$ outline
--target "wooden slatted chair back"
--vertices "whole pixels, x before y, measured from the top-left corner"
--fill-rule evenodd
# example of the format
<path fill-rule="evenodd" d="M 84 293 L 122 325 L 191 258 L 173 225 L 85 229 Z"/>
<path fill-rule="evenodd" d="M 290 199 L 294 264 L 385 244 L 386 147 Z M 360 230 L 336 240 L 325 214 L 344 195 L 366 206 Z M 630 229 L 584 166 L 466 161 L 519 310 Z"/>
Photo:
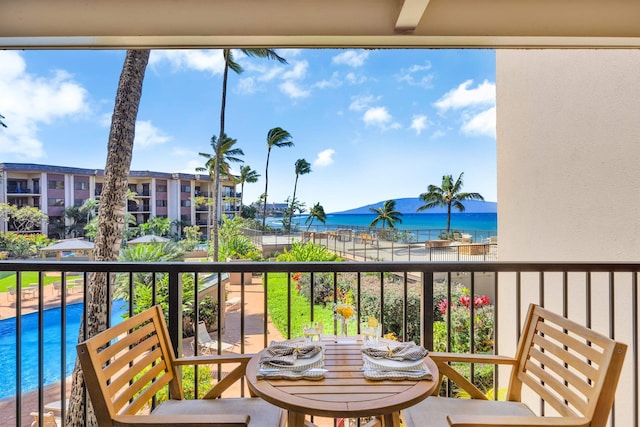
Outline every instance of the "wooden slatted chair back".
<path fill-rule="evenodd" d="M 83 366 L 85 381 L 91 397 L 96 417 L 101 420 L 110 420 L 116 415 L 134 415 L 149 405 L 153 396 L 167 384 L 173 399 L 183 399 L 179 375 L 176 375 L 173 362 L 175 360 L 162 311 L 158 305 L 118 324 L 78 345 L 78 354 Z"/>
<path fill-rule="evenodd" d="M 592 426 L 602 426 L 606 424 L 613 401 L 627 346 L 536 305 L 531 305 L 520 341 L 517 355 L 518 365 L 512 372 L 508 394 L 508 400 L 521 401 L 522 385 L 526 386 L 539 396 L 561 416 L 582 416 L 591 419 Z"/>

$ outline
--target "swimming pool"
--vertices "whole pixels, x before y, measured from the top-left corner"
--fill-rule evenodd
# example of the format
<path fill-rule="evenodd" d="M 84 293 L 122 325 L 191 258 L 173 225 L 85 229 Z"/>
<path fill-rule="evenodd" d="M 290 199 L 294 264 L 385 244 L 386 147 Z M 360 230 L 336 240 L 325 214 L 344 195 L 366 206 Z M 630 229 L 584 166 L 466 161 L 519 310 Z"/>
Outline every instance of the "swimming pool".
<path fill-rule="evenodd" d="M 61 308 L 44 309 L 43 325 L 44 382 L 45 385 L 60 381 L 62 364 L 61 357 Z M 22 392 L 37 389 L 39 364 L 38 345 L 39 336 L 38 331 L 38 313 L 31 313 L 21 316 L 21 345 L 22 353 L 21 358 Z M 16 395 L 16 318 L 0 320 L 0 379 L 0 399 L 11 396 Z M 75 364 L 77 339 L 83 311 L 83 303 L 66 305 L 66 344 L 65 371 L 67 376 L 72 373 Z M 116 324 L 122 320 L 121 315 L 126 312 L 128 307 L 123 300 L 115 300 L 112 306 L 112 323 Z"/>

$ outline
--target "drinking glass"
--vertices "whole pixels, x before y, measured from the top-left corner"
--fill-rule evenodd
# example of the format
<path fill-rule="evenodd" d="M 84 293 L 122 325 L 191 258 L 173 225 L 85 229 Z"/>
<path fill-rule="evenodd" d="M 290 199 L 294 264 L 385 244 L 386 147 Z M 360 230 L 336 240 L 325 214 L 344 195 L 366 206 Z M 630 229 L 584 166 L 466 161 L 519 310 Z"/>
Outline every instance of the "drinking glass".
<path fill-rule="evenodd" d="M 364 346 L 377 345 L 378 341 L 381 334 L 381 324 L 372 325 L 367 321 L 361 323 L 360 331 Z"/>
<path fill-rule="evenodd" d="M 323 326 L 322 322 L 318 321 L 311 322 L 307 322 L 302 325 L 304 339 L 306 344 L 310 344 L 316 342 L 320 342 L 321 338 L 321 334 L 323 333 Z"/>

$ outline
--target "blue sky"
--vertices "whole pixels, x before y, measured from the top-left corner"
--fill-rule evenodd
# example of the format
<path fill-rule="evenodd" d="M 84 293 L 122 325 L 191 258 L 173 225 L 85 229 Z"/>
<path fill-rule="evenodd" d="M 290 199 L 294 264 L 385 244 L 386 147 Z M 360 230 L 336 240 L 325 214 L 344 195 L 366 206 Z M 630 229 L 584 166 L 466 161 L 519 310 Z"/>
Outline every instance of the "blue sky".
<path fill-rule="evenodd" d="M 493 50 L 440 50 L 414 49 L 392 50 L 281 49 L 277 52 L 288 60 L 288 66 L 264 59 L 246 58 L 238 51 L 234 57 L 246 70 L 240 75 L 229 74 L 225 132 L 239 142 L 235 145 L 245 151 L 244 162 L 263 176 L 258 183 L 245 185 L 244 204 L 256 200 L 264 190 L 264 172 L 267 152 L 266 137 L 270 128 L 281 127 L 291 133 L 294 147 L 272 149 L 269 171 L 269 201 L 281 202 L 293 194 L 295 160 L 303 158 L 312 164 L 312 173 L 299 178 L 297 197 L 309 207 L 319 201 L 329 213 L 393 198 L 416 197 L 431 184 L 440 184 L 442 175 L 465 173 L 465 190 L 481 193 L 487 201 L 496 201 L 495 84 L 495 54 Z M 113 103 L 124 56 L 124 51 L 0 51 L 0 112 L 9 128 L 0 130 L 0 161 L 37 163 L 103 169 Z M 197 153 L 212 152 L 210 138 L 219 133 L 219 113 L 223 62 L 221 50 L 152 51 L 146 74 L 136 130 L 132 170 L 193 173 L 206 160 Z"/>

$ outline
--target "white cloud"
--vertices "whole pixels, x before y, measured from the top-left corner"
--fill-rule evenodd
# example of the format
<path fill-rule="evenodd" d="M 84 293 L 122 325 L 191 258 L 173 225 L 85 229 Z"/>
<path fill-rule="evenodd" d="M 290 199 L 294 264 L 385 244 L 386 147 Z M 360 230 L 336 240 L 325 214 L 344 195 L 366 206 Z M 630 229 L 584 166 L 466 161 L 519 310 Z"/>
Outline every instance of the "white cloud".
<path fill-rule="evenodd" d="M 333 63 L 338 64 L 344 64 L 353 67 L 359 67 L 363 65 L 365 61 L 369 54 L 369 51 L 362 51 L 348 50 L 337 55 L 332 58 Z"/>
<path fill-rule="evenodd" d="M 439 110 L 444 111 L 451 109 L 458 109 L 472 106 L 495 105 L 496 93 L 495 83 L 491 83 L 486 80 L 475 88 L 468 88 L 473 84 L 473 80 L 468 80 L 448 92 L 434 104 Z"/>
<path fill-rule="evenodd" d="M 292 79 L 295 80 L 303 79 L 306 75 L 306 73 L 308 66 L 308 61 L 296 61 L 293 65 L 293 69 L 289 69 L 289 70 L 283 73 L 282 78 L 286 80 Z"/>
<path fill-rule="evenodd" d="M 259 81 L 263 81 L 266 82 L 271 81 L 281 74 L 282 74 L 283 70 L 283 68 L 279 66 L 274 66 L 276 67 L 271 67 L 264 70 L 257 78 Z"/>
<path fill-rule="evenodd" d="M 309 91 L 302 88 L 294 81 L 289 80 L 284 82 L 279 86 L 282 92 L 292 98 L 301 98 L 306 97 L 310 95 Z"/>
<path fill-rule="evenodd" d="M 431 65 L 428 61 L 425 65 L 413 65 L 407 69 L 402 69 L 397 77 L 398 81 L 406 83 L 412 86 L 419 86 L 428 89 L 433 87 L 433 79 L 434 77 L 432 73 L 426 73 L 431 69 Z"/>
<path fill-rule="evenodd" d="M 445 136 L 446 134 L 444 131 L 439 129 L 440 130 L 436 130 L 431 136 L 431 139 L 437 139 Z"/>
<path fill-rule="evenodd" d="M 331 149 L 327 149 L 318 153 L 316 158 L 313 162 L 313 165 L 317 167 L 325 167 L 330 165 L 334 163 L 333 156 L 336 150 Z"/>
<path fill-rule="evenodd" d="M 420 135 L 423 129 L 424 130 L 427 126 L 427 117 L 424 115 L 417 115 L 413 117 L 412 122 L 410 128 L 415 130 L 417 135 Z"/>
<path fill-rule="evenodd" d="M 495 138 L 496 136 L 496 107 L 494 106 L 473 116 L 463 124 L 462 131 L 467 134 L 489 136 Z"/>
<path fill-rule="evenodd" d="M 362 111 L 370 107 L 371 104 L 380 99 L 379 97 L 375 97 L 372 95 L 363 95 L 361 96 L 352 96 L 352 101 L 349 106 L 349 110 L 356 111 Z"/>
<path fill-rule="evenodd" d="M 0 103 L 0 111 L 5 117 L 5 122 L 9 127 L 0 131 L 0 153 L 11 153 L 27 159 L 35 159 L 44 157 L 45 153 L 42 142 L 38 138 L 39 125 L 52 123 L 63 118 L 73 118 L 89 111 L 87 104 L 87 91 L 79 84 L 75 82 L 70 74 L 62 70 L 57 70 L 53 72 L 52 76 L 46 77 L 30 74 L 26 71 L 27 67 L 26 63 L 18 51 L 0 51 Z"/>
<path fill-rule="evenodd" d="M 331 78 L 327 80 L 327 79 L 316 82 L 313 86 L 321 89 L 330 88 L 334 88 L 338 87 L 342 85 L 342 82 L 339 77 L 339 73 L 338 72 L 334 72 L 331 77 Z"/>
<path fill-rule="evenodd" d="M 243 78 L 239 79 L 238 86 L 238 91 L 241 93 L 249 94 L 257 92 L 256 91 L 255 79 L 252 77 L 246 77 L 248 78 Z"/>
<path fill-rule="evenodd" d="M 362 84 L 366 82 L 368 80 L 366 76 L 362 75 L 359 76 L 352 72 L 350 72 L 346 74 L 345 79 L 348 83 L 354 85 L 358 84 Z"/>
<path fill-rule="evenodd" d="M 175 69 L 190 69 L 198 71 L 207 71 L 213 74 L 222 74 L 224 70 L 224 59 L 222 50 L 152 50 L 149 61 L 149 63 L 153 68 L 166 61 Z"/>
<path fill-rule="evenodd" d="M 172 138 L 165 134 L 158 128 L 154 127 L 150 121 L 143 121 L 137 120 L 136 125 L 134 144 L 134 148 L 144 149 L 153 146 L 166 143 Z"/>
<path fill-rule="evenodd" d="M 375 125 L 383 128 L 387 127 L 388 124 L 392 122 L 392 116 L 385 107 L 372 107 L 365 112 L 363 116 L 363 121 L 368 125 Z"/>

